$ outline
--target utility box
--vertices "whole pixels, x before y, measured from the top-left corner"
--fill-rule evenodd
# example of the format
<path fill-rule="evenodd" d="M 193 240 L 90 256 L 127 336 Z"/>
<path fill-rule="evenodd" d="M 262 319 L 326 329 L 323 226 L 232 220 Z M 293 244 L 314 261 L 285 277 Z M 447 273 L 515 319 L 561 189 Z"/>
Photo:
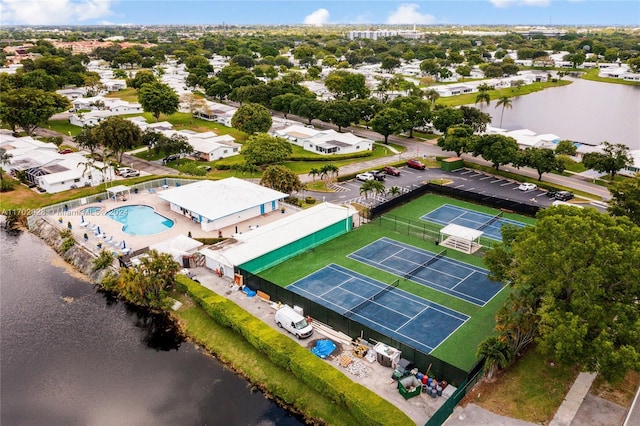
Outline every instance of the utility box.
<path fill-rule="evenodd" d="M 460 169 L 464 167 L 463 159 L 459 157 L 452 157 L 444 159 L 441 162 L 441 170 L 448 171 L 452 171 Z"/>

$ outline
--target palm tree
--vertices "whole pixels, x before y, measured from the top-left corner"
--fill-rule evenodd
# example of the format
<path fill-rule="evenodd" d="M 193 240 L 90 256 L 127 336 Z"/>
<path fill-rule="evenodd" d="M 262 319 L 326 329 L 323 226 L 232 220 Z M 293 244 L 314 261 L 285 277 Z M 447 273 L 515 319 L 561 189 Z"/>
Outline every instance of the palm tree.
<path fill-rule="evenodd" d="M 429 89 L 425 94 L 425 98 L 431 102 L 431 108 L 433 109 L 437 100 L 440 96 L 438 92 L 434 89 Z"/>
<path fill-rule="evenodd" d="M 511 99 L 507 96 L 502 96 L 496 103 L 496 109 L 500 106 L 502 106 L 501 118 L 500 123 L 500 128 L 502 128 L 502 123 L 503 119 L 504 109 L 507 108 L 511 109 L 512 107 L 512 103 Z"/>
<path fill-rule="evenodd" d="M 393 197 L 394 197 L 400 194 L 401 192 L 401 191 L 400 187 L 396 186 L 392 186 L 387 192 L 389 194 Z"/>
<path fill-rule="evenodd" d="M 13 155 L 9 153 L 7 153 L 5 148 L 0 148 L 0 167 L 2 167 L 10 164 L 11 163 L 11 159 Z M 1 182 L 3 178 L 2 175 L 2 169 L 0 169 L 0 180 Z"/>
<path fill-rule="evenodd" d="M 490 94 L 485 90 L 480 90 L 476 97 L 475 102 L 475 104 L 482 103 L 480 104 L 485 103 L 488 105 L 490 104 L 490 99 L 491 101 Z"/>
<path fill-rule="evenodd" d="M 476 356 L 480 358 L 485 357 L 484 369 L 488 380 L 491 380 L 498 369 L 504 369 L 509 365 L 513 358 L 513 351 L 510 345 L 506 342 L 495 336 L 492 336 L 482 341 L 478 348 Z"/>
<path fill-rule="evenodd" d="M 377 194 L 385 194 L 385 188 L 383 183 L 379 181 L 375 180 L 370 180 L 363 183 L 358 192 L 365 195 L 365 199 L 367 199 L 369 194 L 373 192 Z"/>
<path fill-rule="evenodd" d="M 312 177 L 314 182 L 315 182 L 316 175 L 317 176 L 321 175 L 321 171 L 320 170 L 316 168 L 312 168 L 308 174 L 308 175 Z"/>
<path fill-rule="evenodd" d="M 339 168 L 336 166 L 332 164 L 329 164 L 325 165 L 319 170 L 320 174 L 319 174 L 321 179 L 328 179 L 334 176 L 334 174 L 337 178 L 339 172 Z"/>

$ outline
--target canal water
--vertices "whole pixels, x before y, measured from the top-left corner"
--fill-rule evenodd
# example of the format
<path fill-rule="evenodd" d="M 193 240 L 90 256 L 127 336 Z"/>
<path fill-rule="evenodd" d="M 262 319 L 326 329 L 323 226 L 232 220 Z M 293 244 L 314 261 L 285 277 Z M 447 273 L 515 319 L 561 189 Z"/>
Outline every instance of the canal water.
<path fill-rule="evenodd" d="M 1 391 L 0 420 L 1 425 L 61 425 L 298 425 L 302 423 L 257 391 L 253 391 L 248 382 L 226 369 L 215 359 L 203 353 L 194 344 L 183 341 L 166 317 L 143 312 L 111 299 L 100 293 L 79 274 L 74 274 L 53 251 L 34 235 L 23 232 L 15 237 L 0 230 L 1 261 L 0 278 Z"/>
<path fill-rule="evenodd" d="M 625 144 L 631 149 L 640 149 L 640 86 L 634 86 L 597 82 L 579 79 L 570 79 L 572 84 L 560 87 L 552 88 L 519 97 L 512 98 L 512 108 L 504 110 L 502 127 L 510 130 L 526 128 L 539 134 L 552 133 L 569 140 L 595 145 L 605 141 L 615 144 Z M 492 116 L 492 125 L 499 128 L 502 107 L 495 107 L 496 99 L 488 105 L 476 106 Z"/>

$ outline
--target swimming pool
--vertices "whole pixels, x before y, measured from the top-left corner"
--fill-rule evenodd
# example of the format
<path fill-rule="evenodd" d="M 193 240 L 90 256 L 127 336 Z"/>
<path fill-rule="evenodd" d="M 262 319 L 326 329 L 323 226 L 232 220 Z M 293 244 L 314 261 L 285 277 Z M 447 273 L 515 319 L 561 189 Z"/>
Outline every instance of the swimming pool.
<path fill-rule="evenodd" d="M 175 226 L 173 221 L 155 212 L 152 207 L 141 205 L 129 205 L 110 210 L 105 214 L 112 219 L 123 224 L 122 231 L 129 235 L 136 236 L 153 235 L 167 230 Z"/>

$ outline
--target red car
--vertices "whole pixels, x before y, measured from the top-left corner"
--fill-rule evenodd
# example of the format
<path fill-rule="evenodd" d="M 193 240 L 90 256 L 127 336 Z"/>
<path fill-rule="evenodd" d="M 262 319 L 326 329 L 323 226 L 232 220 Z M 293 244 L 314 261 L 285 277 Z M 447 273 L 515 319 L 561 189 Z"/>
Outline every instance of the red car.
<path fill-rule="evenodd" d="M 66 154 L 73 153 L 74 151 L 70 149 L 62 149 L 64 150 L 59 150 L 58 153 L 61 154 Z"/>
<path fill-rule="evenodd" d="M 385 166 L 383 170 L 386 174 L 394 176 L 400 176 L 401 172 L 400 170 L 394 167 L 390 166 Z"/>
<path fill-rule="evenodd" d="M 412 159 L 408 160 L 406 164 L 410 168 L 421 170 L 423 170 L 425 169 L 425 165 L 419 161 L 417 160 Z"/>

